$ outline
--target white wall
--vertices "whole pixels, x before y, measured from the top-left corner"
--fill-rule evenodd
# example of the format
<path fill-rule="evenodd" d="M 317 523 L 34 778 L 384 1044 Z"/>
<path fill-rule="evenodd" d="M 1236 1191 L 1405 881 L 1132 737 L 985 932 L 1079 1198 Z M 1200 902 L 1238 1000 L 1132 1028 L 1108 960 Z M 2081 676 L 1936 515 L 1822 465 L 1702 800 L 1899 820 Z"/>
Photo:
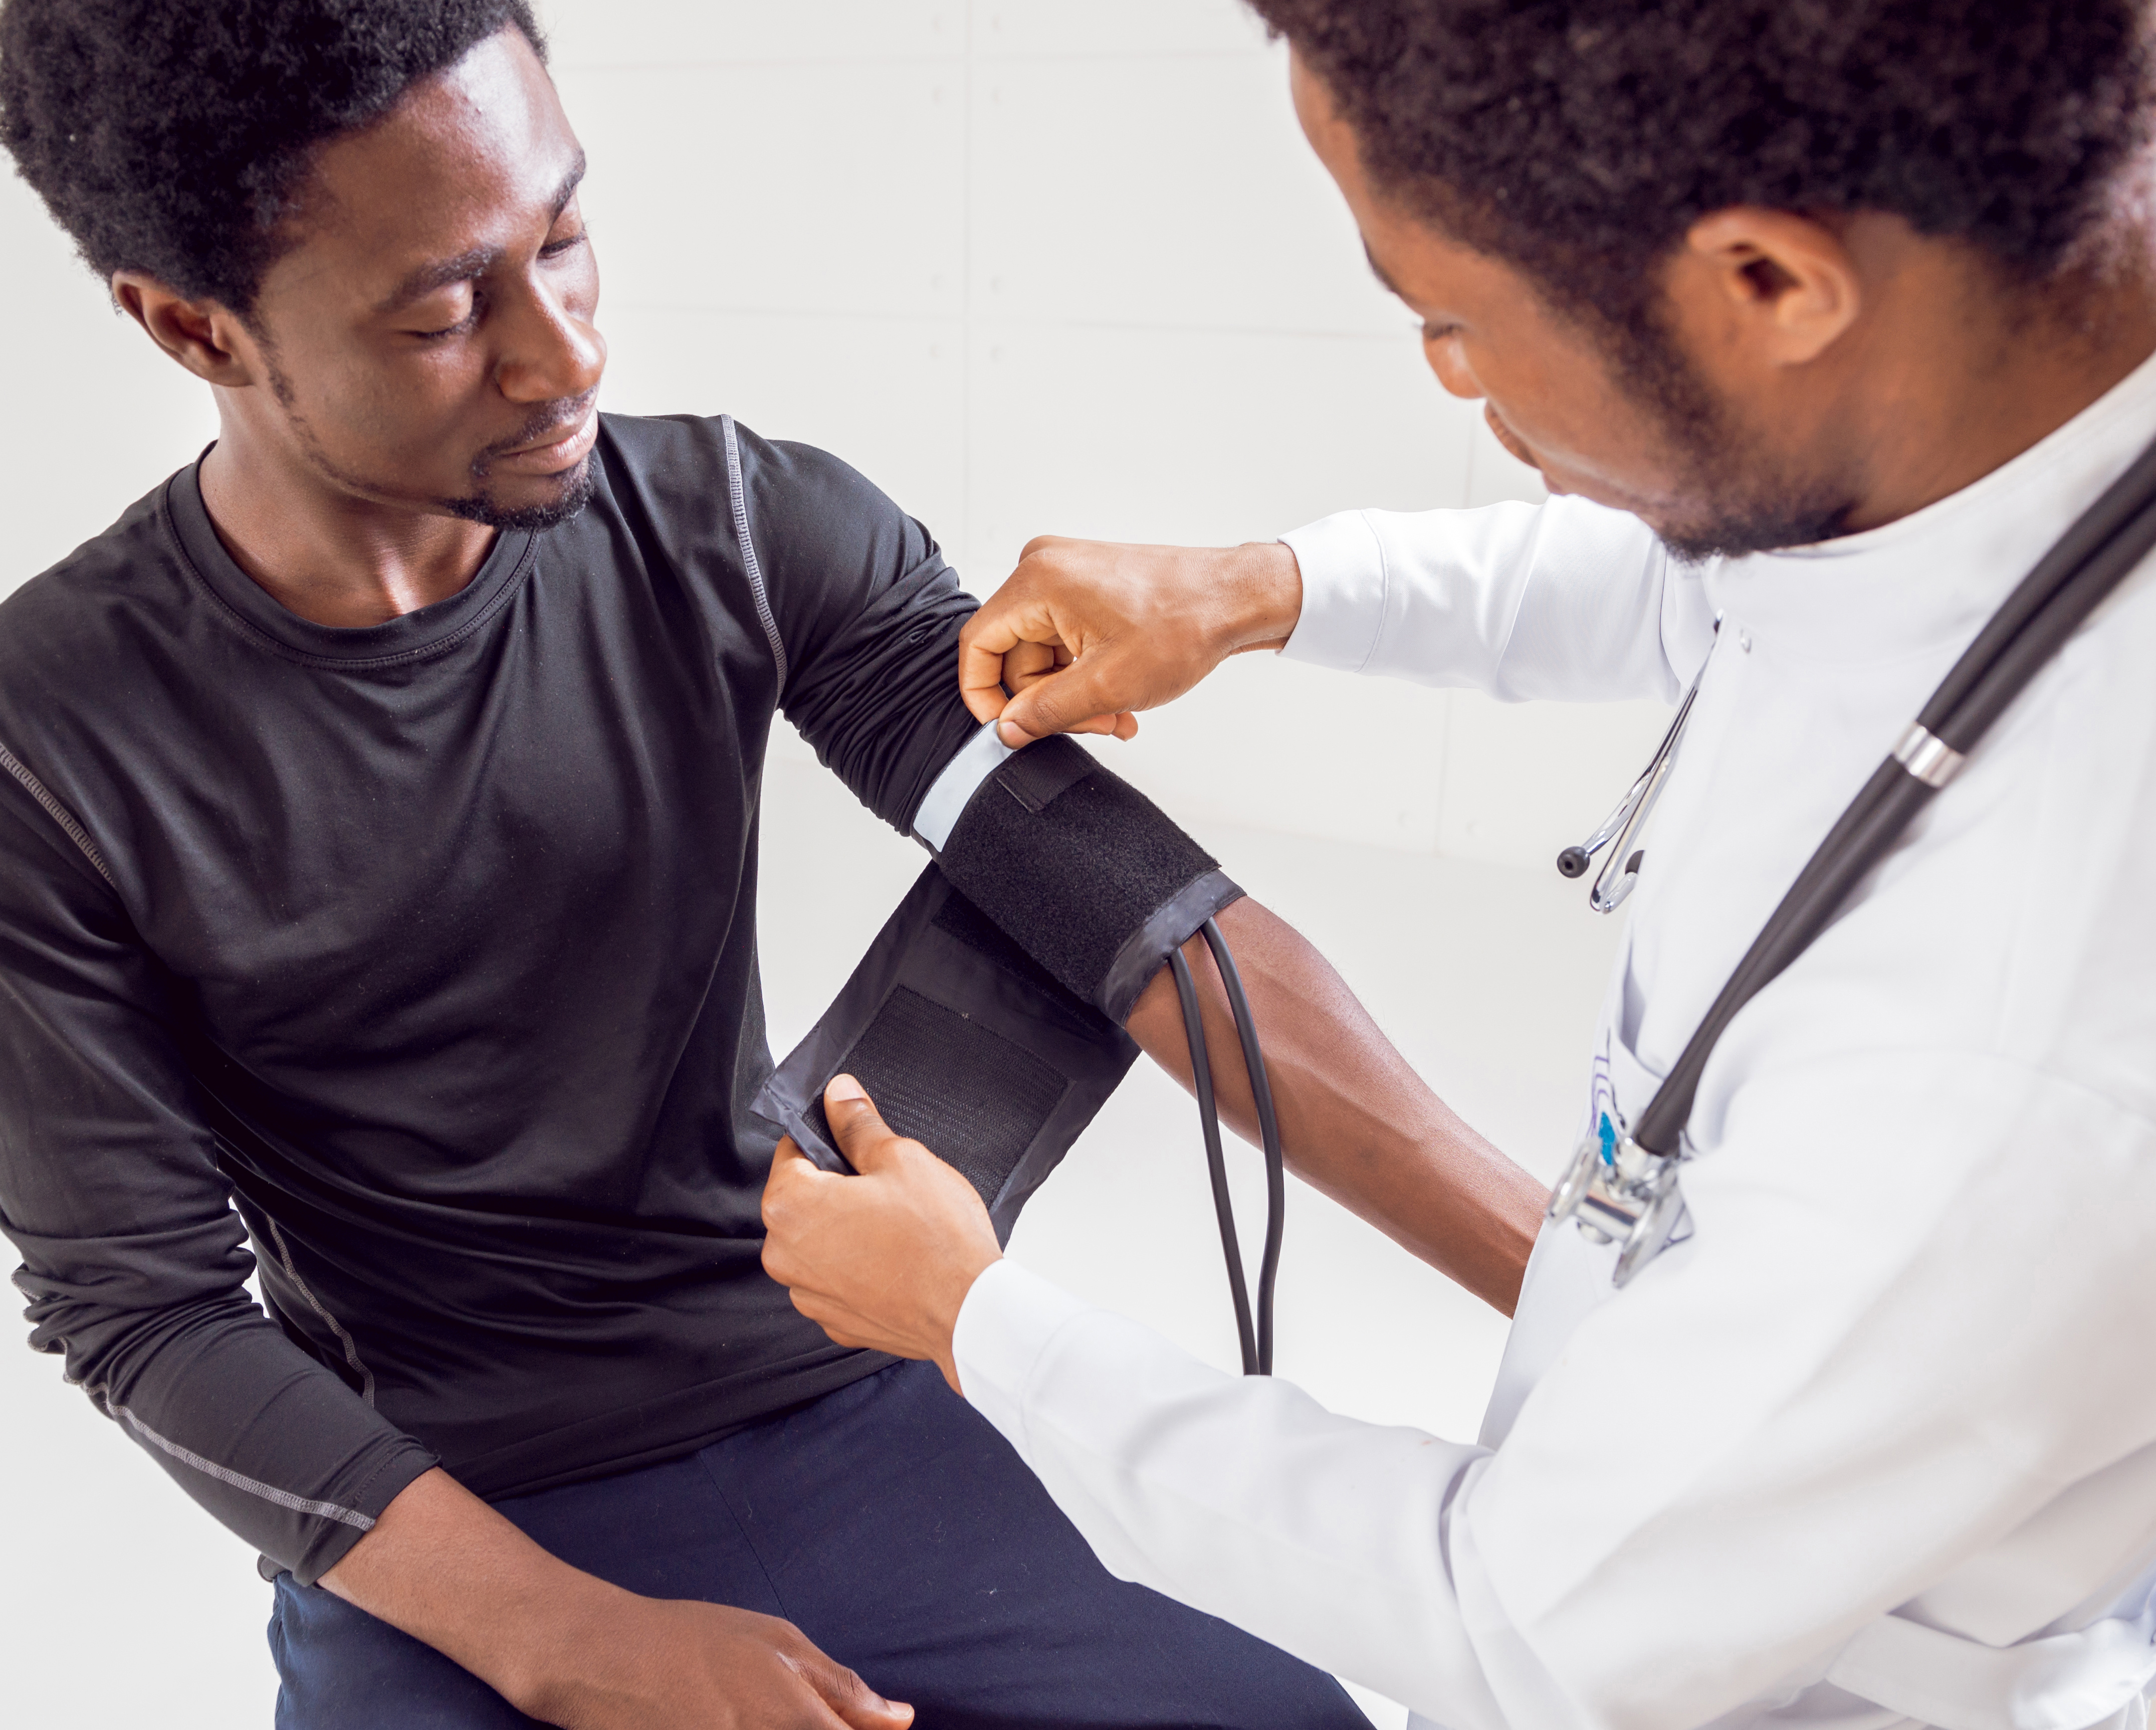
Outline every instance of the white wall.
<path fill-rule="evenodd" d="M 932 527 L 976 590 L 993 589 L 1037 532 L 1194 542 L 1260 538 L 1351 505 L 1430 509 L 1538 495 L 1538 484 L 1424 368 L 1408 315 L 1374 284 L 1339 199 L 1301 139 L 1286 99 L 1284 55 L 1230 0 L 547 0 L 559 84 L 593 161 L 588 198 L 604 274 L 609 406 L 626 412 L 732 411 L 762 432 L 827 445 L 858 465 Z M 1652 707 L 1523 712 L 1466 695 L 1342 681 L 1297 668 L 1239 664 L 1167 714 L 1118 762 L 1183 814 L 1537 868 L 1589 825 L 1652 743 Z M 0 593 L 64 555 L 214 436 L 208 396 L 116 315 L 20 182 L 0 177 L 9 414 L 0 421 Z"/>
<path fill-rule="evenodd" d="M 1427 509 L 1533 495 L 1536 484 L 1425 372 L 1408 317 L 1368 278 L 1349 221 L 1294 127 L 1281 58 L 1231 0 L 548 0 L 560 86 L 593 160 L 588 202 L 605 275 L 612 408 L 735 413 L 760 431 L 838 450 L 931 525 L 977 590 L 993 587 L 1035 532 L 1207 542 L 1260 537 L 1349 505 Z M 1113 760 L 1195 827 L 1246 885 L 1318 940 L 1410 1057 L 1471 1119 L 1545 1176 L 1562 1155 L 1598 985 L 1615 936 L 1548 868 L 1636 772 L 1661 719 L 1652 709 L 1537 709 L 1327 675 L 1252 656 L 1162 714 Z M 0 1721 L 69 1730 L 265 1723 L 270 1690 L 251 1562 L 40 1359 L 0 1351 Z M 0 419 L 0 592 L 65 554 L 214 435 L 208 397 L 116 315 L 20 182 L 0 177 L 0 299 L 9 414 Z M 1233 1349 L 1189 1106 L 1143 1065 L 1021 1224 L 1014 1250 L 1034 1266 L 1226 1363 Z M 1327 1201 L 1295 1185 L 1282 1298 L 1281 1368 L 1342 1408 L 1459 1435 L 1472 1429 L 1503 1333 L 1500 1321 Z M 774 1044 L 783 1052 L 827 1001 L 919 861 L 783 741 L 768 788 L 763 942 Z"/>
<path fill-rule="evenodd" d="M 1286 100 L 1285 54 L 1232 0 L 798 0 L 783 6 L 696 0 L 548 0 L 557 79 L 593 164 L 586 201 L 603 265 L 612 406 L 629 411 L 730 410 L 761 431 L 836 449 L 929 525 L 977 591 L 993 589 L 1035 533 L 1199 543 L 1261 538 L 1344 507 L 1434 508 L 1540 495 L 1540 486 L 1426 371 L 1409 315 L 1374 282 L 1339 197 L 1302 140 Z M 1652 706 L 1544 712 L 1250 660 L 1147 723 L 1117 765 L 1182 815 L 1541 868 L 1594 822 L 1650 747 L 1661 717 Z"/>

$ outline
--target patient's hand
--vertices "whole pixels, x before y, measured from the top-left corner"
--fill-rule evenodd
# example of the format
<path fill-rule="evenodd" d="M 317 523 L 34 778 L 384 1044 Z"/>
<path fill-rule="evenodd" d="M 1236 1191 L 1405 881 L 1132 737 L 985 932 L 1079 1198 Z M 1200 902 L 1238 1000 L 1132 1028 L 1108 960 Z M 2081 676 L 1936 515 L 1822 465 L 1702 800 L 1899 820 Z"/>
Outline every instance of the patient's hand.
<path fill-rule="evenodd" d="M 767 1235 L 762 1260 L 767 1273 L 790 1290 L 794 1305 L 840 1344 L 936 1362 L 953 1390 L 959 1390 L 952 1339 L 960 1309 L 974 1281 L 1001 1253 L 986 1209 L 969 1180 L 920 1144 L 894 1134 L 851 1076 L 832 1080 L 824 1095 L 828 1120 L 857 1177 L 825 1173 L 809 1162 L 789 1137 L 780 1142 L 764 1194 L 762 1212 Z"/>
<path fill-rule="evenodd" d="M 1110 733 L 1127 740 L 1137 730 L 1135 711 L 1161 705 L 1189 689 L 1230 653 L 1282 645 L 1295 628 L 1301 605 L 1301 575 L 1293 552 L 1277 542 L 1210 549 L 1125 545 L 1043 537 L 1029 543 L 1016 569 L 962 631 L 960 659 L 961 694 L 978 719 L 1003 719 L 1004 742 L 1015 746 L 1056 731 Z"/>

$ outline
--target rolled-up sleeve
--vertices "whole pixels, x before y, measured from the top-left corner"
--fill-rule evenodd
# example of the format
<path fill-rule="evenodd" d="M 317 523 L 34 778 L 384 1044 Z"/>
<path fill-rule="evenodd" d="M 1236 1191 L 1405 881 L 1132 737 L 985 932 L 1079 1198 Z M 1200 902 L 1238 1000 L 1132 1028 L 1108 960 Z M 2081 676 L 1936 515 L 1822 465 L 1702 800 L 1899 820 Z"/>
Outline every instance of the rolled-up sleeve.
<path fill-rule="evenodd" d="M 339 1375 L 295 1346 L 244 1288 L 254 1264 L 187 1069 L 167 1029 L 167 986 L 110 886 L 17 779 L 0 775 L 0 1225 L 23 1258 L 13 1280 L 26 1298 L 33 1349 L 65 1356 L 67 1377 L 213 1516 L 257 1549 L 310 1584 L 341 1557 L 406 1485 L 436 1462 L 431 1452 L 377 1414 Z"/>
<path fill-rule="evenodd" d="M 1296 555 L 1304 587 L 1301 614 L 1284 653 L 1316 665 L 1481 691 L 1504 700 L 1674 700 L 1712 642 L 1712 618 L 1697 572 L 1676 566 L 1659 540 L 1635 516 L 1565 497 L 1537 506 L 1511 502 L 1479 509 L 1399 513 L 1359 509 L 1328 517 L 1281 537 Z"/>

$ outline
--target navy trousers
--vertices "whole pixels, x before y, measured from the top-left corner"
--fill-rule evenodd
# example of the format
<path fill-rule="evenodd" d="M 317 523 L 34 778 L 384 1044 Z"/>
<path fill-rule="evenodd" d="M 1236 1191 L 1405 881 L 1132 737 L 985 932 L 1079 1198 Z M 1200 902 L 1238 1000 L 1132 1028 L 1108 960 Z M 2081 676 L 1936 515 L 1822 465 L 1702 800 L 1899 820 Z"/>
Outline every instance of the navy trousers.
<path fill-rule="evenodd" d="M 638 1594 L 729 1604 L 785 1618 L 886 1697 L 912 1702 L 918 1730 L 1369 1730 L 1366 1721 L 1333 1680 L 1227 1625 L 1110 1576 L 1003 1439 L 926 1364 L 902 1364 L 673 1463 L 498 1503 L 499 1510 L 555 1556 Z M 287 1574 L 279 1579 L 270 1640 L 280 1677 L 277 1730 L 519 1730 L 536 1723 L 447 1658 L 319 1588 L 300 1588 Z"/>

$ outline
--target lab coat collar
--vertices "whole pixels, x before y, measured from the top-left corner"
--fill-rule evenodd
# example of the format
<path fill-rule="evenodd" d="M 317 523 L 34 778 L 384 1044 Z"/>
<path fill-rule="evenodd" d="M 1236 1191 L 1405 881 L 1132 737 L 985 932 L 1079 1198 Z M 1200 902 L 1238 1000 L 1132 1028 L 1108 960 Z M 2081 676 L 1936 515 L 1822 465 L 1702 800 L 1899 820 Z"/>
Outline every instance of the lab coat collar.
<path fill-rule="evenodd" d="M 1962 647 L 2070 524 L 2118 478 L 2156 433 L 2156 356 L 2153 356 L 2087 408 L 2020 454 L 1960 491 L 1876 529 L 1807 546 L 1713 563 L 1702 573 L 1713 607 L 1763 648 L 1794 659 L 1849 667 Z"/>

